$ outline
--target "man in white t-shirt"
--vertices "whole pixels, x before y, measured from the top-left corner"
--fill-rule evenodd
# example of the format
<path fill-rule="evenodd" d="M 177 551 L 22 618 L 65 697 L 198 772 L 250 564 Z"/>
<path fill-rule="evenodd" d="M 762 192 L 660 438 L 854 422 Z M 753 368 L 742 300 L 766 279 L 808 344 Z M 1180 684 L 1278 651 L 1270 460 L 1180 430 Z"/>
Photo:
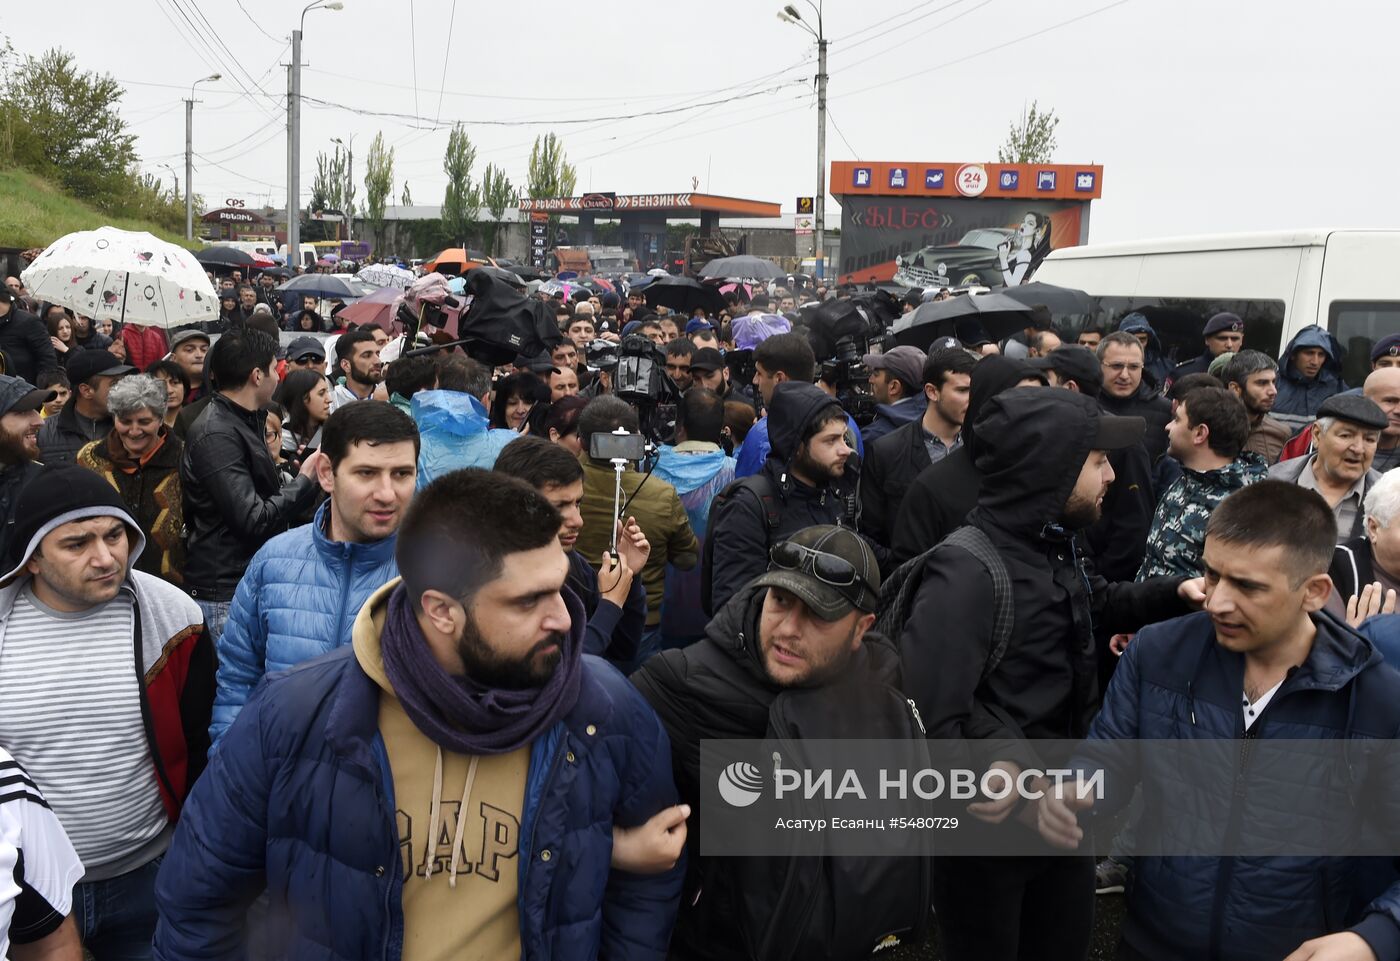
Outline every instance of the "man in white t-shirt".
<path fill-rule="evenodd" d="M 71 915 L 74 887 L 83 872 L 83 866 L 47 801 L 29 776 L 7 751 L 0 747 L 0 847 L 0 957 L 21 961 L 38 958 L 47 961 L 80 961 L 83 951 Z"/>

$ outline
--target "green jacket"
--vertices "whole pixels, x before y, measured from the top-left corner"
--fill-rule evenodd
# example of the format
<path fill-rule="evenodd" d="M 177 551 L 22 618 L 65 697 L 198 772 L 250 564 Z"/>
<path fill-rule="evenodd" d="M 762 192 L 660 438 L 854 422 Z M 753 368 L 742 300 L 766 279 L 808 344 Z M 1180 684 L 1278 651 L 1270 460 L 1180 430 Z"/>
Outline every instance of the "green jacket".
<path fill-rule="evenodd" d="M 648 609 L 647 624 L 649 628 L 659 625 L 666 567 L 668 563 L 680 570 L 689 570 L 698 563 L 698 542 L 691 528 L 686 511 L 672 485 L 653 476 L 642 482 L 645 475 L 629 470 L 622 477 L 622 503 L 640 489 L 625 511 L 625 515 L 635 516 L 652 547 L 649 559 L 642 572 L 642 581 L 646 589 Z M 599 467 L 583 455 L 584 491 L 581 512 L 584 522 L 575 549 L 595 567 L 599 567 L 602 555 L 610 547 L 614 504 L 615 472 L 609 463 Z"/>

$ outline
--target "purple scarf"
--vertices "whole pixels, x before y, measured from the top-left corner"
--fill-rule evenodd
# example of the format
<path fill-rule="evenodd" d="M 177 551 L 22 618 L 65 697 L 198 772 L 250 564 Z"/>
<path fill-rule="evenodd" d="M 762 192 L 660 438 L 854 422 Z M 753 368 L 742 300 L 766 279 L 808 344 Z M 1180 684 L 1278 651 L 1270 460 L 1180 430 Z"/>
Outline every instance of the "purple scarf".
<path fill-rule="evenodd" d="M 553 675 L 541 687 L 516 690 L 490 689 L 465 676 L 452 676 L 437 662 L 418 623 L 402 583 L 391 592 L 381 643 L 383 662 L 392 687 L 409 718 L 418 729 L 443 749 L 462 754 L 491 755 L 510 753 L 542 736 L 574 707 L 580 693 L 584 613 L 581 604 L 567 588 L 563 593 L 573 622 L 562 644 L 562 657 Z"/>

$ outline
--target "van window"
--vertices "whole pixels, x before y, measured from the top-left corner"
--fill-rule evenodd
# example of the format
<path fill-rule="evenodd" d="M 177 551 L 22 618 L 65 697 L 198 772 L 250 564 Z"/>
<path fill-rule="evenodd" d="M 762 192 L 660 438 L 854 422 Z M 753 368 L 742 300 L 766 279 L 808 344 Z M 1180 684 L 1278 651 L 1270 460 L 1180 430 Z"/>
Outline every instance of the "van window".
<path fill-rule="evenodd" d="M 1095 312 L 1086 318 L 1082 315 L 1075 316 L 1073 323 L 1062 323 L 1073 340 L 1079 329 L 1092 323 L 1106 332 L 1116 330 L 1122 319 L 1132 312 L 1143 313 L 1152 325 L 1165 354 L 1173 365 L 1191 360 L 1204 351 L 1202 331 L 1209 317 L 1224 310 L 1237 314 L 1245 323 L 1244 346 L 1275 357 L 1281 348 L 1285 306 L 1282 300 L 1134 296 L 1094 296 Z"/>
<path fill-rule="evenodd" d="M 1343 361 L 1343 379 L 1351 386 L 1361 385 L 1370 372 L 1370 350 L 1380 338 L 1400 330 L 1400 301 L 1331 301 L 1328 312 L 1328 330 L 1339 340 L 1346 352 Z"/>

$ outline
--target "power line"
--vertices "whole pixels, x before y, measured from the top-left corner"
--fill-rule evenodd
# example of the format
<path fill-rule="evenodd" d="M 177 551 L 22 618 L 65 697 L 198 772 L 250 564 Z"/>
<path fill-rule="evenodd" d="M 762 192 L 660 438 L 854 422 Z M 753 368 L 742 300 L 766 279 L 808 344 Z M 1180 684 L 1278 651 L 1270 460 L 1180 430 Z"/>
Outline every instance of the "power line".
<path fill-rule="evenodd" d="M 410 31 L 414 100 L 414 115 L 419 114 L 418 93 L 418 82 L 416 62 L 416 40 L 415 7 L 414 0 L 410 0 Z"/>
<path fill-rule="evenodd" d="M 1002 50 L 1026 40 L 1033 39 L 1058 29 L 1084 20 L 1129 2 L 1131 0 L 1117 0 L 1113 2 L 1080 15 L 947 62 L 883 81 L 866 87 L 843 93 L 829 99 L 840 99 L 879 89 L 887 89 L 890 85 L 970 61 L 984 55 Z"/>
<path fill-rule="evenodd" d="M 240 172 L 212 160 L 196 152 L 195 156 L 214 167 L 239 177 L 244 180 L 260 184 L 271 188 L 275 190 L 286 190 L 285 185 L 277 185 Z"/>
<path fill-rule="evenodd" d="M 920 2 L 900 13 L 877 20 L 869 25 L 842 36 L 835 38 L 831 41 L 833 45 L 844 43 L 849 40 L 864 33 L 886 26 L 892 22 L 919 10 L 929 4 L 933 0 L 922 0 Z"/>
<path fill-rule="evenodd" d="M 918 40 L 929 33 L 939 30 L 973 13 L 990 4 L 993 0 L 982 0 L 982 2 L 947 19 L 931 26 L 873 54 L 852 63 L 843 63 L 838 65 L 843 72 L 851 70 L 868 62 L 886 57 L 890 51 Z M 941 9 L 948 9 L 957 4 L 953 3 Z"/>
<path fill-rule="evenodd" d="M 845 53 L 878 39 L 898 30 L 902 30 L 927 17 L 933 16 L 959 5 L 968 0 L 953 0 L 934 9 L 923 12 L 904 23 L 891 26 L 887 23 L 878 25 L 887 28 L 848 46 L 838 45 L 838 51 Z"/>
<path fill-rule="evenodd" d="M 266 107 L 257 102 L 254 95 L 231 69 L 225 65 L 214 47 L 195 24 L 178 0 L 166 0 L 166 3 L 158 3 L 159 7 L 178 34 L 194 49 L 196 43 L 204 52 L 195 51 L 205 63 L 217 72 L 226 73 L 251 101 L 266 115 L 271 116 Z M 188 29 L 183 28 L 166 10 L 167 4 L 187 25 Z"/>
<path fill-rule="evenodd" d="M 235 0 L 237 5 L 244 15 L 254 27 L 266 37 L 274 42 L 279 43 L 284 42 L 279 38 L 275 37 L 270 34 L 253 18 L 246 8 L 241 0 Z"/>
<path fill-rule="evenodd" d="M 852 146 L 837 122 L 828 103 L 827 112 L 827 118 L 831 121 L 832 125 L 851 154 L 853 159 L 860 160 L 862 155 Z"/>
<path fill-rule="evenodd" d="M 455 22 L 455 10 L 458 0 L 453 0 L 452 4 L 444 56 L 444 63 L 440 88 L 439 100 L 435 117 L 440 119 L 443 95 L 450 58 L 450 50 L 452 39 L 453 26 Z"/>

